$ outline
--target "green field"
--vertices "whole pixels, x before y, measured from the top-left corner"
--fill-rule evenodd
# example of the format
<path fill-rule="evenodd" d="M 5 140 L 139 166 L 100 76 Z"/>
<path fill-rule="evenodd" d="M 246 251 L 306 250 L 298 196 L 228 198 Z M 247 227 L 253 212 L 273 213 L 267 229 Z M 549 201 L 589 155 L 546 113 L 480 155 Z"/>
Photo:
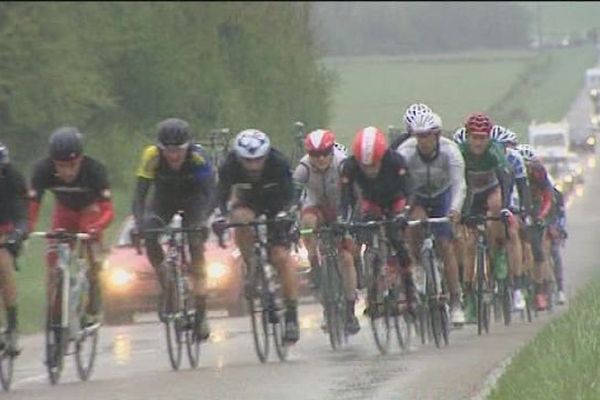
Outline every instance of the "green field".
<path fill-rule="evenodd" d="M 600 315 L 600 282 L 596 281 L 584 288 L 570 306 L 569 311 L 546 326 L 513 360 L 488 398 L 492 400 L 527 399 L 531 400 L 600 399 L 600 387 L 598 381 L 600 374 Z"/>
<path fill-rule="evenodd" d="M 488 111 L 500 123 L 521 131 L 527 126 L 531 119 L 557 119 L 562 117 L 581 86 L 585 69 L 594 64 L 595 53 L 593 47 L 588 45 L 584 47 L 553 50 L 539 54 L 534 52 L 495 51 L 439 56 L 409 57 L 360 57 L 323 59 L 324 64 L 339 74 L 338 88 L 333 97 L 332 120 L 330 126 L 347 144 L 356 130 L 364 126 L 373 125 L 385 130 L 390 125 L 401 126 L 401 118 L 407 106 L 415 102 L 425 102 L 441 115 L 446 131 L 452 131 L 461 124 L 467 114 L 476 111 Z"/>

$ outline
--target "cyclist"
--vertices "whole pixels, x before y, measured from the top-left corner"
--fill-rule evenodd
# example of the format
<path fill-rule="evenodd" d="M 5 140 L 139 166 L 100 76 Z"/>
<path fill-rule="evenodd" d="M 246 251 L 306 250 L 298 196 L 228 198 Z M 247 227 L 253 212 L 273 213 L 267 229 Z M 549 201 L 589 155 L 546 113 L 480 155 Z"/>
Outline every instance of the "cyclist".
<path fill-rule="evenodd" d="M 21 351 L 18 341 L 17 287 L 15 273 L 16 259 L 20 252 L 22 242 L 26 237 L 28 230 L 27 201 L 27 192 L 25 180 L 22 174 L 11 164 L 8 148 L 0 142 L 0 241 L 5 242 L 7 247 L 0 249 L 0 287 L 2 294 L 2 299 L 6 313 L 6 322 L 7 344 L 9 353 L 16 355 Z"/>
<path fill-rule="evenodd" d="M 353 154 L 342 165 L 341 218 L 345 220 L 354 219 L 353 211 L 356 200 L 354 188 L 355 183 L 360 190 L 360 214 L 362 219 L 371 220 L 386 217 L 404 216 L 406 211 L 407 199 L 411 192 L 410 178 L 407 165 L 402 156 L 388 148 L 386 137 L 378 128 L 370 126 L 359 130 L 353 140 L 352 149 Z M 409 311 L 414 312 L 417 299 L 411 267 L 411 259 L 406 245 L 399 235 L 398 231 L 390 232 L 389 239 L 397 254 L 397 261 L 400 268 L 406 289 L 407 304 Z"/>
<path fill-rule="evenodd" d="M 407 130 L 413 137 L 401 144 L 396 151 L 406 160 L 412 178 L 414 193 L 410 214 L 411 219 L 420 219 L 430 217 L 449 217 L 454 223 L 458 222 L 466 191 L 466 185 L 464 175 L 464 160 L 457 145 L 450 140 L 441 136 L 442 122 L 440 117 L 423 104 L 412 104 L 406 111 L 404 118 Z M 457 261 L 451 241 L 453 234 L 451 224 L 434 224 L 431 229 L 438 240 L 442 254 L 450 295 L 451 316 L 453 324 L 464 324 L 464 314 L 461 308 Z M 413 230 L 410 243 L 413 256 L 416 260 L 419 251 L 419 244 L 422 239 L 419 231 Z"/>
<path fill-rule="evenodd" d="M 535 301 L 537 310 L 543 310 L 548 307 L 547 296 L 549 292 L 548 284 L 554 280 L 553 273 L 550 267 L 544 248 L 550 247 L 544 242 L 548 240 L 545 227 L 548 226 L 549 216 L 552 206 L 553 191 L 547 171 L 541 162 L 536 156 L 530 145 L 522 144 L 517 147 L 526 164 L 528 177 L 530 184 L 531 190 L 533 225 L 529 227 L 529 238 L 534 259 Z"/>
<path fill-rule="evenodd" d="M 214 208 L 215 192 L 215 174 L 203 147 L 191 142 L 191 131 L 188 122 L 177 118 L 168 118 L 157 124 L 156 143 L 145 148 L 136 174 L 137 182 L 133 203 L 133 213 L 137 228 L 142 229 L 161 228 L 172 219 L 173 215 L 180 210 L 184 212 L 183 228 L 204 228 L 206 221 Z M 196 309 L 195 330 L 201 340 L 207 340 L 210 335 L 210 330 L 206 316 L 206 284 L 204 250 L 205 233 L 193 232 L 188 234 L 189 249 L 191 257 L 194 300 Z M 162 265 L 164 253 L 159 241 L 159 234 L 145 234 L 145 245 L 147 249 L 147 257 L 157 273 L 162 288 L 164 289 L 164 279 Z M 154 186 L 154 194 L 150 207 L 146 210 L 146 197 L 151 186 Z M 163 321 L 165 311 L 159 307 L 159 316 Z"/>
<path fill-rule="evenodd" d="M 561 252 L 561 248 L 568 236 L 566 229 L 566 210 L 564 202 L 563 193 L 554 185 L 550 179 L 553 189 L 553 195 L 552 208 L 549 214 L 548 232 L 551 244 L 551 256 L 553 261 L 554 273 L 558 291 L 558 296 L 557 303 L 563 305 L 566 301 L 566 297 L 564 293 L 563 282 L 563 265 Z"/>
<path fill-rule="evenodd" d="M 49 140 L 49 156 L 38 161 L 34 167 L 31 181 L 29 214 L 32 231 L 37 222 L 40 207 L 45 191 L 49 190 L 54 193 L 56 200 L 52 217 L 52 230 L 63 229 L 69 232 L 87 232 L 95 238 L 87 244 L 87 251 L 90 267 L 88 273 L 89 285 L 89 300 L 86 307 L 85 322 L 88 326 L 98 322 L 101 309 L 101 297 L 99 277 L 101 266 L 102 232 L 109 226 L 114 216 L 110 186 L 105 167 L 102 163 L 84 153 L 82 135 L 76 127 L 63 126 L 54 131 Z M 52 247 L 47 254 L 47 281 L 48 295 L 50 294 L 49 285 L 55 281 L 57 254 Z"/>
<path fill-rule="evenodd" d="M 335 134 L 328 130 L 318 129 L 311 132 L 305 137 L 304 147 L 308 154 L 301 159 L 293 174 L 294 181 L 297 188 L 297 197 L 303 189 L 307 192 L 301 202 L 301 224 L 303 228 L 315 228 L 319 225 L 335 222 L 337 212 L 339 208 L 340 171 L 342 163 L 346 158 L 346 154 L 335 147 Z M 355 334 L 361 329 L 355 314 L 355 303 L 357 280 L 351 239 L 344 239 L 340 245 L 340 257 L 342 261 L 342 274 L 344 283 L 347 306 L 346 329 L 350 334 Z M 312 276 L 318 287 L 319 265 L 316 242 L 312 236 L 304 236 L 304 241 L 310 260 Z"/>
<path fill-rule="evenodd" d="M 515 133 L 499 125 L 494 125 L 491 130 L 491 138 L 502 145 L 509 166 L 510 176 L 509 191 L 508 196 L 510 200 L 509 209 L 516 214 L 515 217 L 519 227 L 523 224 L 524 219 L 520 219 L 520 214 L 526 218 L 531 215 L 531 199 L 525 163 L 519 152 L 515 147 L 518 143 L 518 141 Z M 511 275 L 514 284 L 513 299 L 513 309 L 520 311 L 525 309 L 525 299 L 521 290 L 525 284 L 523 274 L 523 250 L 517 229 L 515 240 L 509 240 L 508 245 L 512 247 L 512 253 L 514 257 L 511 261 Z M 516 186 L 517 191 L 513 190 Z"/>
<path fill-rule="evenodd" d="M 472 113 L 465 121 L 466 140 L 459 145 L 465 161 L 465 168 L 468 196 L 463 207 L 463 214 L 468 215 L 486 214 L 494 216 L 504 215 L 510 217 L 511 213 L 508 209 L 508 188 L 510 180 L 507 161 L 501 146 L 490 138 L 491 131 L 493 124 L 490 118 L 482 113 Z M 475 305 L 472 287 L 474 269 L 475 235 L 467 232 L 466 236 L 463 263 L 464 267 L 464 285 L 466 320 L 469 324 L 475 321 Z M 504 227 L 502 221 L 489 221 L 487 235 L 489 239 L 492 264 L 496 268 L 506 269 L 506 252 L 510 259 L 515 260 L 513 246 L 507 246 L 504 252 L 504 245 L 506 240 Z M 509 240 L 518 240 L 516 225 L 512 220 L 509 224 Z"/>
<path fill-rule="evenodd" d="M 223 216 L 228 216 L 232 222 L 243 223 L 253 221 L 259 214 L 265 214 L 269 218 L 293 214 L 294 198 L 294 185 L 289 162 L 280 151 L 271 146 L 269 137 L 263 132 L 256 129 L 241 130 L 234 140 L 233 148 L 219 169 L 218 192 L 218 205 Z M 298 311 L 298 292 L 295 260 L 290 255 L 291 236 L 290 232 L 292 224 L 283 221 L 268 227 L 267 237 L 270 248 L 270 257 L 282 280 L 283 292 L 286 307 L 284 340 L 289 343 L 297 342 L 299 338 Z M 235 228 L 235 241 L 247 265 L 254 265 L 253 248 L 254 232 L 249 228 Z M 227 207 L 230 199 L 231 205 Z"/>

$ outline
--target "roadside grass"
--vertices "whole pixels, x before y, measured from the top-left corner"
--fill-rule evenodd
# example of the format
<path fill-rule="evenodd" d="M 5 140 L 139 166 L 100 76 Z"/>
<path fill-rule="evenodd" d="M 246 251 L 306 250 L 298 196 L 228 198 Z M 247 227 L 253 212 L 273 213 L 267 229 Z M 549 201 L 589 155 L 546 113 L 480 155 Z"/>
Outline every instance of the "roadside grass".
<path fill-rule="evenodd" d="M 487 400 L 529 399 L 527 400 L 600 399 L 600 312 L 600 281 L 596 280 L 586 286 L 572 302 L 568 311 L 544 327 L 536 337 L 517 354 L 496 385 Z"/>

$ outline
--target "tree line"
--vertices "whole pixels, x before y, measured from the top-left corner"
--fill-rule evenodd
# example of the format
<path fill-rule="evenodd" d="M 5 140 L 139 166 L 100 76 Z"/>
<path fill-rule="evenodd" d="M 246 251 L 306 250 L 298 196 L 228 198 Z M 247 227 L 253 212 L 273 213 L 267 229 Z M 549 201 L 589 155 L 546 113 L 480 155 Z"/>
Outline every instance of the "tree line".
<path fill-rule="evenodd" d="M 314 126 L 327 124 L 330 95 L 335 76 L 317 63 L 319 57 L 310 25 L 311 5 L 305 2 L 192 2 L 186 3 L 154 2 L 1 2 L 0 7 L 0 139 L 8 144 L 16 163 L 27 167 L 32 160 L 45 154 L 48 137 L 55 128 L 64 125 L 75 125 L 85 134 L 85 144 L 90 153 L 105 160 L 115 186 L 129 184 L 140 149 L 152 140 L 156 124 L 167 116 L 187 119 L 198 137 L 213 128 L 228 127 L 234 132 L 249 127 L 263 129 L 282 147 L 291 146 L 293 136 L 290 132 L 295 120 L 309 121 Z"/>

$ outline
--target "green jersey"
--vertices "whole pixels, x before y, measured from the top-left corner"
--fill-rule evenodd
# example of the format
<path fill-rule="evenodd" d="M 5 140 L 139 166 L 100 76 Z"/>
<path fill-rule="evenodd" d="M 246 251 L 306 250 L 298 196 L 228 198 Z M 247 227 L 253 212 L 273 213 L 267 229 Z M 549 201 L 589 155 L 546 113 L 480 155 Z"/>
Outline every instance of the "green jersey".
<path fill-rule="evenodd" d="M 488 147 L 483 154 L 479 156 L 472 153 L 469 147 L 468 140 L 460 144 L 460 149 L 465 162 L 465 172 L 468 190 L 474 194 L 483 192 L 499 184 L 496 169 L 508 169 L 508 163 L 504 154 L 504 151 L 501 145 L 494 141 L 490 140 Z"/>

